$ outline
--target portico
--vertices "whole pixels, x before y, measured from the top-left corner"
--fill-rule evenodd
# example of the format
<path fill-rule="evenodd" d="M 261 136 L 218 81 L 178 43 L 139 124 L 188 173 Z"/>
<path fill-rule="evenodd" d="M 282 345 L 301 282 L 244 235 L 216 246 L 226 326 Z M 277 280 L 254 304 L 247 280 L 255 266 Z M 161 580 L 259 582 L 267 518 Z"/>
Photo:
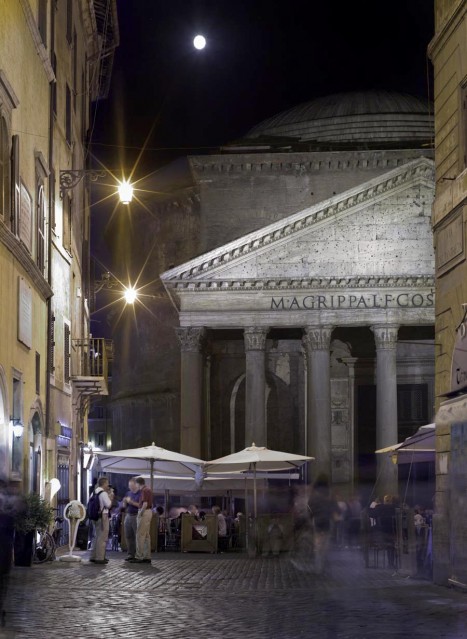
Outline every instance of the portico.
<path fill-rule="evenodd" d="M 250 234 L 164 273 L 161 278 L 179 313 L 181 354 L 181 451 L 196 456 L 208 453 L 227 454 L 243 432 L 242 445 L 269 445 L 279 439 L 293 452 L 304 452 L 316 458 L 313 473 L 324 471 L 337 482 L 352 483 L 358 458 L 357 413 L 366 410 L 362 404 L 356 408 L 357 384 L 376 386 L 375 443 L 379 449 L 398 440 L 398 380 L 429 386 L 425 401 L 431 403 L 432 342 L 429 332 L 434 323 L 433 254 L 430 220 L 432 161 L 421 158 L 391 171 L 364 184 Z M 377 472 L 384 490 L 395 492 L 395 467 L 383 459 Z M 235 438 L 231 438 L 232 420 L 235 424 Z M 229 415 L 222 406 L 228 401 Z"/>

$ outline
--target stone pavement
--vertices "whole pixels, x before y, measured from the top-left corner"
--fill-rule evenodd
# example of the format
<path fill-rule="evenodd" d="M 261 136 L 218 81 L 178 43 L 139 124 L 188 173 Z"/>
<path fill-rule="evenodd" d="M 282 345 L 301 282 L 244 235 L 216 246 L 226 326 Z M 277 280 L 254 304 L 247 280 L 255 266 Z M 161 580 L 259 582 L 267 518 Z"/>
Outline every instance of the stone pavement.
<path fill-rule="evenodd" d="M 287 556 L 265 558 L 233 553 L 216 555 L 194 554 L 157 554 L 151 566 L 124 563 L 122 553 L 109 553 L 109 565 L 51 563 L 25 568 L 12 568 L 5 600 L 5 625 L 0 630 L 0 637 L 9 639 L 102 638 L 149 639 L 156 638 L 191 639 L 198 635 L 204 639 L 267 639 L 292 639 L 305 638 L 334 639 L 425 638 L 467 639 L 467 594 L 434 585 L 427 581 L 408 579 L 387 569 L 364 569 L 361 552 L 348 550 L 333 552 L 326 577 L 320 577 L 309 572 L 305 563 L 293 561 Z"/>

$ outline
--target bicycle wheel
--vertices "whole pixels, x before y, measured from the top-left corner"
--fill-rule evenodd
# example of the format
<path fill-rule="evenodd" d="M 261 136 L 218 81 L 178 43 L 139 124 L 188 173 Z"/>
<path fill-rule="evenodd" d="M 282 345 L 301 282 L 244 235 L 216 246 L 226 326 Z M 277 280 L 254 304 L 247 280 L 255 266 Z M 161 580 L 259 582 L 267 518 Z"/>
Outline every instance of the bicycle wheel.
<path fill-rule="evenodd" d="M 55 544 L 53 538 L 48 532 L 44 531 L 39 534 L 41 535 L 38 542 L 37 542 L 35 547 L 33 559 L 34 563 L 42 563 L 46 561 L 52 560 L 54 555 L 55 549 Z"/>

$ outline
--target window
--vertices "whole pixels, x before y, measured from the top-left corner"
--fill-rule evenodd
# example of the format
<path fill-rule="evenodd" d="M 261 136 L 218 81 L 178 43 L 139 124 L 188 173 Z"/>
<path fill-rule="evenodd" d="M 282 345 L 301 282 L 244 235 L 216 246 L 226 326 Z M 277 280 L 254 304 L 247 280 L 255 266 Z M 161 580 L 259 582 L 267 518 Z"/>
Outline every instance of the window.
<path fill-rule="evenodd" d="M 36 352 L 35 357 L 35 384 L 36 394 L 39 395 L 40 393 L 40 370 L 41 362 L 40 353 Z"/>
<path fill-rule="evenodd" d="M 461 94 L 460 117 L 460 137 L 461 135 L 460 144 L 460 170 L 462 171 L 467 168 L 467 83 L 463 86 L 461 86 Z"/>
<path fill-rule="evenodd" d="M 12 196 L 10 221 L 11 225 L 11 230 L 15 235 L 19 235 L 19 222 L 21 198 L 21 187 L 19 169 L 19 138 L 17 134 L 12 137 L 11 164 L 11 183 L 13 192 Z"/>
<path fill-rule="evenodd" d="M 57 62 L 57 58 L 55 52 L 53 52 L 51 62 L 55 77 L 55 81 L 52 86 L 52 105 L 53 113 L 56 117 L 57 115 Z"/>
<path fill-rule="evenodd" d="M 10 159 L 9 138 L 7 126 L 5 119 L 0 114 L 0 213 L 7 221 L 10 208 Z"/>
<path fill-rule="evenodd" d="M 50 373 L 53 374 L 55 369 L 55 316 L 52 314 L 50 322 L 50 332 L 49 351 L 50 369 Z"/>
<path fill-rule="evenodd" d="M 47 47 L 47 4 L 48 4 L 47 0 L 39 0 L 38 13 L 38 29 L 41 36 L 42 41 L 45 47 Z"/>
<path fill-rule="evenodd" d="M 106 444 L 105 437 L 105 432 L 97 432 L 96 434 L 96 438 L 95 442 L 97 447 L 100 448 L 104 448 Z"/>
<path fill-rule="evenodd" d="M 39 181 L 37 189 L 37 217 L 36 254 L 36 263 L 42 274 L 44 274 L 45 266 L 45 202 L 44 185 Z"/>
<path fill-rule="evenodd" d="M 66 37 L 67 41 L 71 46 L 72 40 L 73 18 L 73 0 L 67 0 L 66 26 Z"/>
<path fill-rule="evenodd" d="M 71 91 L 67 83 L 66 86 L 66 98 L 65 121 L 65 127 L 66 139 L 67 143 L 71 146 L 72 138 L 71 114 Z"/>
<path fill-rule="evenodd" d="M 52 168 L 49 178 L 49 186 L 51 197 L 51 209 L 49 215 L 50 223 L 52 230 L 55 230 L 56 224 L 55 207 L 56 203 L 55 194 L 56 183 L 55 174 L 55 170 L 56 169 Z"/>
<path fill-rule="evenodd" d="M 63 205 L 62 212 L 63 210 L 62 223 L 62 242 L 63 248 L 71 254 L 71 236 L 72 214 L 72 201 L 69 196 L 65 196 L 63 200 Z"/>
<path fill-rule="evenodd" d="M 87 108 L 85 80 L 85 73 L 83 69 L 81 77 L 81 139 L 84 144 L 86 140 L 86 132 Z"/>
<path fill-rule="evenodd" d="M 64 325 L 64 382 L 69 385 L 71 378 L 70 366 L 71 362 L 71 336 L 70 327 L 69 323 L 65 322 Z"/>
<path fill-rule="evenodd" d="M 76 114 L 76 100 L 78 91 L 77 86 L 77 80 L 78 82 L 77 76 L 78 72 L 77 65 L 78 46 L 77 35 L 76 30 L 74 30 L 73 35 L 73 64 L 72 68 L 73 74 L 72 82 L 73 88 L 73 109 Z"/>
<path fill-rule="evenodd" d="M 411 435 L 415 432 L 416 428 L 428 422 L 428 388 L 427 384 L 404 384 L 397 387 L 398 418 L 399 430 L 399 438 L 402 439 Z"/>

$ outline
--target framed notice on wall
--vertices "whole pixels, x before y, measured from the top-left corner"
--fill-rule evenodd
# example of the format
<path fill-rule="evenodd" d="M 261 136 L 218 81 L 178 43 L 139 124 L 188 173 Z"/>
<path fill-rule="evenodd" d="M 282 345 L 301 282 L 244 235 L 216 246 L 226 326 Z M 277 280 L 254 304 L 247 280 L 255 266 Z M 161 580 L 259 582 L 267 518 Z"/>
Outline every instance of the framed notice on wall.
<path fill-rule="evenodd" d="M 19 276 L 18 307 L 18 340 L 30 349 L 32 346 L 32 290 L 25 279 Z"/>
<path fill-rule="evenodd" d="M 24 183 L 21 180 L 20 195 L 20 207 L 19 230 L 19 238 L 31 253 L 32 251 L 32 215 L 33 211 L 32 200 L 31 196 Z"/>

